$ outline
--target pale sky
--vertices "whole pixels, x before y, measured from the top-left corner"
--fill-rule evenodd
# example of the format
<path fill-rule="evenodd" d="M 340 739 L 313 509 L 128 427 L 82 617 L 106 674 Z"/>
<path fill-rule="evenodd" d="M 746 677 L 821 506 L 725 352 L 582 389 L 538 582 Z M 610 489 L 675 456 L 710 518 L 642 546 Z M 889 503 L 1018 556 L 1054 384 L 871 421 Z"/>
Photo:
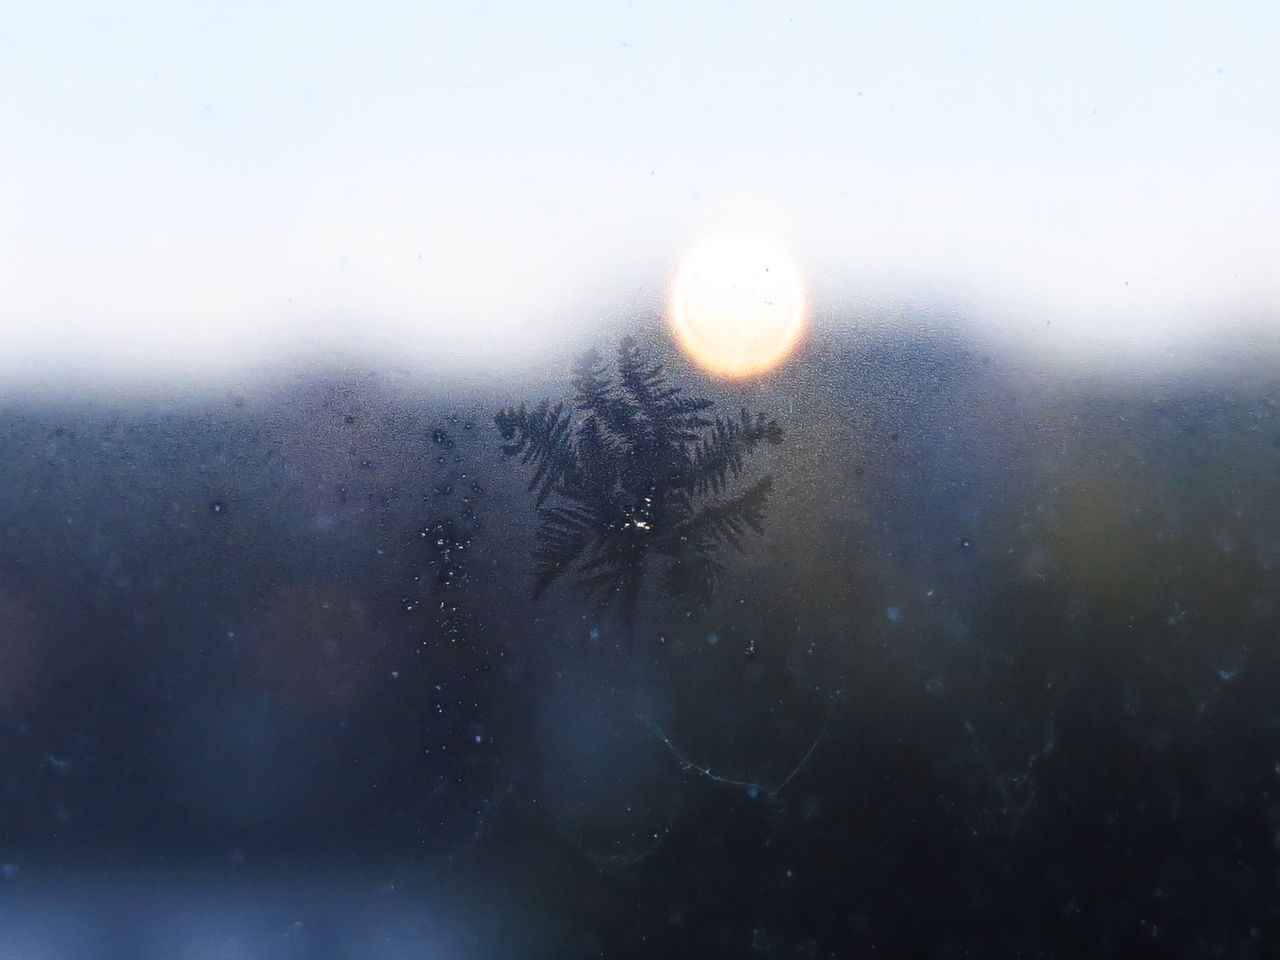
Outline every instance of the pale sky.
<path fill-rule="evenodd" d="M 571 3 L 63 2 L 15 5 L 0 23 L 0 373 L 94 369 L 228 370 L 315 343 L 507 365 L 598 324 L 660 308 L 683 255 L 707 233 L 750 228 L 788 249 L 805 276 L 814 325 L 856 329 L 861 316 L 954 303 L 995 336 L 1014 337 L 1034 326 L 1041 345 L 1063 351 L 1211 336 L 1219 324 L 1280 316 L 1280 3 Z"/>

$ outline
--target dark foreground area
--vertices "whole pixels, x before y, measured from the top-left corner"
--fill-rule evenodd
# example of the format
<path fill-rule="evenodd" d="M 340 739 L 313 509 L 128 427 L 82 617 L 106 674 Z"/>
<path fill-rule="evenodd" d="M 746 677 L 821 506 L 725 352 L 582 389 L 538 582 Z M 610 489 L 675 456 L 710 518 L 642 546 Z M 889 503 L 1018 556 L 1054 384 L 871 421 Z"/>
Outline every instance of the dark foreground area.
<path fill-rule="evenodd" d="M 559 586 L 530 602 L 535 515 L 523 474 L 500 456 L 494 410 L 565 391 L 563 373 L 492 396 L 423 388 L 399 377 L 335 368 L 197 402 L 168 399 L 0 403 L 0 958 L 64 958 L 1130 956 L 1271 957 L 1280 949 L 1280 660 L 1276 645 L 1280 525 L 1280 379 L 1236 373 L 1123 382 L 1055 379 L 946 338 L 812 345 L 780 376 L 744 389 L 704 383 L 671 358 L 674 379 L 733 414 L 741 404 L 777 414 L 787 439 L 749 467 L 776 480 L 761 534 L 725 556 L 725 578 L 707 606 L 647 593 L 632 631 Z"/>

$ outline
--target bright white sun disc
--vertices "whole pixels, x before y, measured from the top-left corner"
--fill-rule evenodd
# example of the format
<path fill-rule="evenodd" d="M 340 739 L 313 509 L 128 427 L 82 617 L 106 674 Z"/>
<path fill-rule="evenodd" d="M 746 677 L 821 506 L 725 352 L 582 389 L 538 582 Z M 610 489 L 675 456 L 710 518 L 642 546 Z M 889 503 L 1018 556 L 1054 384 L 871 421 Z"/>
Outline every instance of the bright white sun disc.
<path fill-rule="evenodd" d="M 709 372 L 730 377 L 745 377 L 772 369 L 790 352 L 803 330 L 805 309 L 802 281 L 794 264 L 777 245 L 753 235 L 733 234 L 711 238 L 692 250 L 677 276 L 673 288 L 670 315 L 673 331 L 684 350 Z"/>

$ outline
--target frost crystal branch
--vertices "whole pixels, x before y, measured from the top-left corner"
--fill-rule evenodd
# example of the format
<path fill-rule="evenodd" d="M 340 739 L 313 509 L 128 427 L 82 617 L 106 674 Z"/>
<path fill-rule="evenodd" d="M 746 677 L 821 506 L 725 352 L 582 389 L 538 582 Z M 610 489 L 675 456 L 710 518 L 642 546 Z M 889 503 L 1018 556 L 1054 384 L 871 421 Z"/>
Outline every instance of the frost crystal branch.
<path fill-rule="evenodd" d="M 716 555 L 725 544 L 741 549 L 748 532 L 760 533 L 773 480 L 766 476 L 732 496 L 729 490 L 744 472 L 746 457 L 764 443 L 780 444 L 783 433 L 776 420 L 741 409 L 737 418 L 710 417 L 711 400 L 684 397 L 680 388 L 668 385 L 661 364 L 649 362 L 629 336 L 618 345 L 615 376 L 610 376 L 598 350 L 589 351 L 576 362 L 571 405 L 543 400 L 531 409 L 522 404 L 497 413 L 494 418 L 503 439 L 502 453 L 533 469 L 530 484 L 540 516 L 533 594 L 535 598 L 560 576 L 569 575 L 575 588 L 605 609 L 612 607 L 631 625 L 648 566 L 661 564 L 663 588 L 679 599 L 708 603 L 723 569 Z"/>

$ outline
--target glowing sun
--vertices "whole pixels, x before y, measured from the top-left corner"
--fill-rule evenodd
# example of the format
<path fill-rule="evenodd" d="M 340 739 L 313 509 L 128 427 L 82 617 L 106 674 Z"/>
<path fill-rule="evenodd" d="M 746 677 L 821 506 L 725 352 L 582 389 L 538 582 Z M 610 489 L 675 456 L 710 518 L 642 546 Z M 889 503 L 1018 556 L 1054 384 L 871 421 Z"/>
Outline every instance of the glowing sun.
<path fill-rule="evenodd" d="M 677 340 L 694 361 L 712 373 L 728 377 L 744 377 L 764 372 L 776 366 L 792 349 L 803 330 L 805 310 L 803 287 L 797 268 L 780 248 L 759 236 L 732 234 L 711 238 L 692 250 L 676 277 L 670 307 L 670 321 Z"/>

